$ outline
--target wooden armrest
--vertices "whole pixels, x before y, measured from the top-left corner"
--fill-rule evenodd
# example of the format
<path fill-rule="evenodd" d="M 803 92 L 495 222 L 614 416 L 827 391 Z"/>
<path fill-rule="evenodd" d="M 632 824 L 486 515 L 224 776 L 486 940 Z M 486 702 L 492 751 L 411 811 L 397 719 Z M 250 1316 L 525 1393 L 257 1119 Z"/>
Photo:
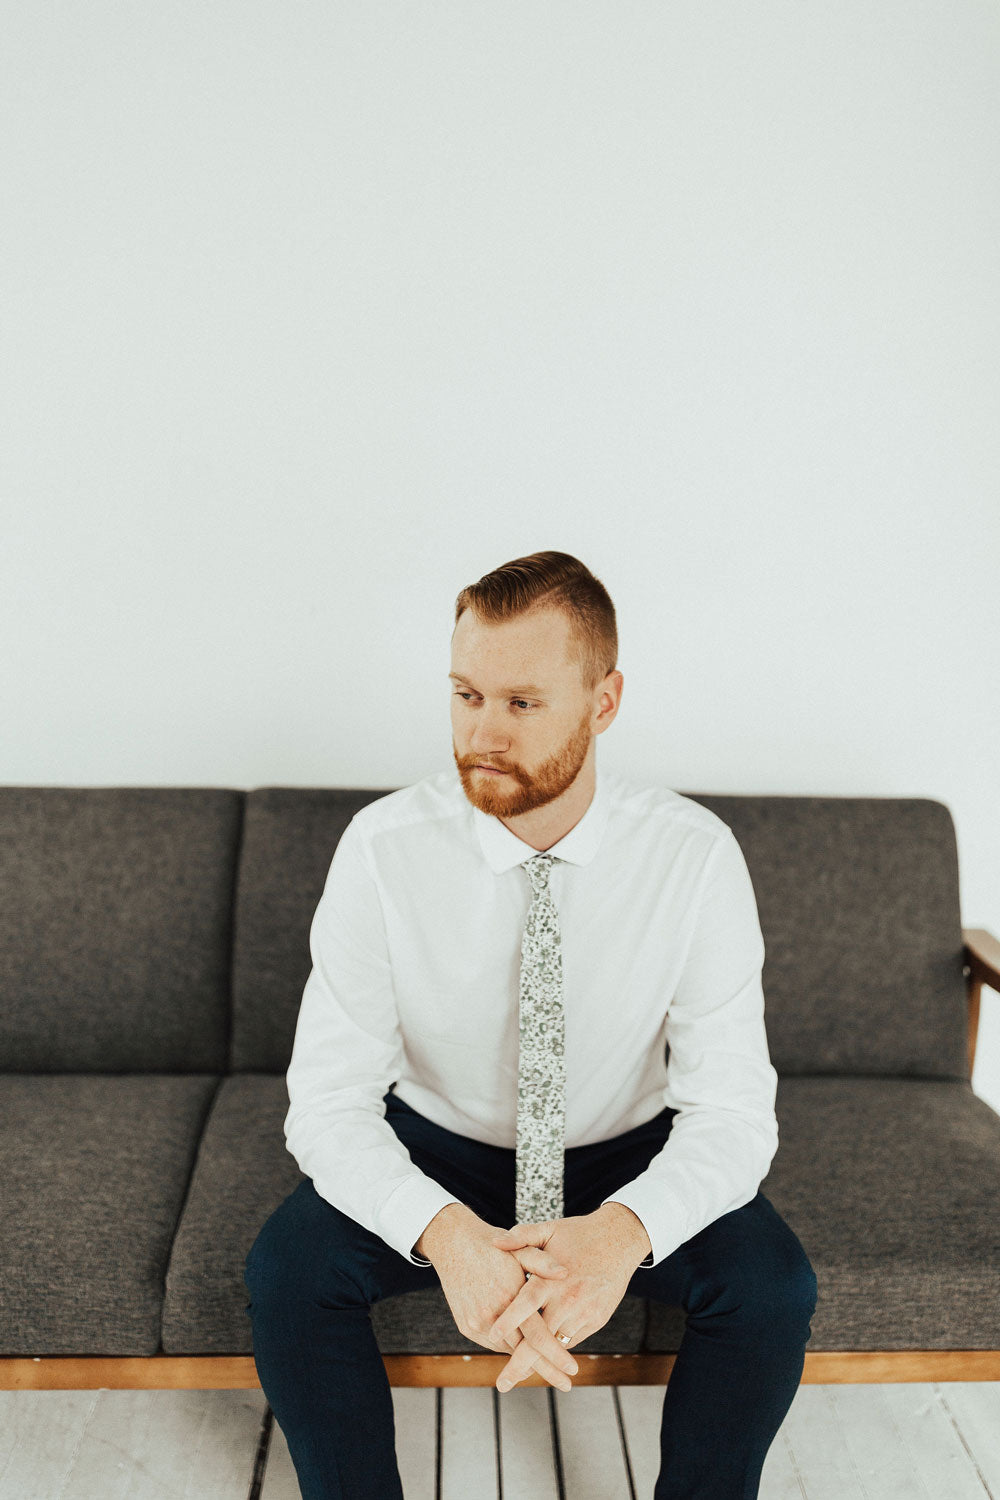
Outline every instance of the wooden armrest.
<path fill-rule="evenodd" d="M 963 929 L 963 937 L 965 948 L 965 961 L 973 978 L 1000 991 L 1000 941 L 986 929 Z"/>
<path fill-rule="evenodd" d="M 963 929 L 962 933 L 964 945 L 964 972 L 967 978 L 969 1015 L 968 1046 L 969 1072 L 971 1077 L 974 1066 L 979 1017 L 981 989 L 984 983 L 1000 992 L 1000 941 L 986 929 Z"/>

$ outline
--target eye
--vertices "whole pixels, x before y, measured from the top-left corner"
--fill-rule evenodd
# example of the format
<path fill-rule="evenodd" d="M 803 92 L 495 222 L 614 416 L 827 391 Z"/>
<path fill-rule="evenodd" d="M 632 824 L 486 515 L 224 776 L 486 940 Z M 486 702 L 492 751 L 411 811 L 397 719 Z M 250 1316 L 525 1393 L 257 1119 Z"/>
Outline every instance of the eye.
<path fill-rule="evenodd" d="M 514 699 L 510 701 L 516 705 L 523 704 L 524 708 L 519 708 L 517 712 L 524 713 L 529 713 L 534 710 L 534 705 L 523 699 Z M 468 701 L 473 695 L 467 691 L 457 690 L 454 695 Z"/>

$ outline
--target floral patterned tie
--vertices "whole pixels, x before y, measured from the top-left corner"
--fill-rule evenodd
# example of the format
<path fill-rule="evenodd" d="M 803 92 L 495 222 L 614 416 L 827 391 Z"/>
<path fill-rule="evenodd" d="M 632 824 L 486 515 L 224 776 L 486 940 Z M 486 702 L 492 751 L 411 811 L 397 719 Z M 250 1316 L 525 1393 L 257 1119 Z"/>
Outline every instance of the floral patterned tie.
<path fill-rule="evenodd" d="M 557 857 L 541 852 L 523 863 L 533 891 L 522 940 L 520 982 L 518 1087 L 516 1137 L 516 1222 L 536 1223 L 564 1217 L 565 1039 L 561 944 L 558 913 L 548 887 L 549 873 Z"/>

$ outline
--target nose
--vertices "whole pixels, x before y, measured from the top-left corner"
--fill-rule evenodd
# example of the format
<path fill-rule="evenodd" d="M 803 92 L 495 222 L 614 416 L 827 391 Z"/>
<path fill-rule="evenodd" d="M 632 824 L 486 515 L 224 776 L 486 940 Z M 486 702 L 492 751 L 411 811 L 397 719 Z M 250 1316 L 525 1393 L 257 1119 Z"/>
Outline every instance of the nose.
<path fill-rule="evenodd" d="M 471 751 L 487 760 L 505 755 L 509 748 L 509 738 L 498 728 L 499 710 L 484 708 L 478 711 L 470 740 Z"/>

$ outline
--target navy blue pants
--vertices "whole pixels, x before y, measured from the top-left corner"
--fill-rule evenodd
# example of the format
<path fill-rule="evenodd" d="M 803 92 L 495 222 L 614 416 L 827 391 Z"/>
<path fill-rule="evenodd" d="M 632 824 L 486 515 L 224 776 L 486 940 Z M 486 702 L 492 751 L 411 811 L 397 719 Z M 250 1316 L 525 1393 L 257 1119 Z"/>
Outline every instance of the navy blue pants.
<path fill-rule="evenodd" d="M 255 1363 L 264 1392 L 287 1441 L 304 1500 L 404 1500 L 395 1453 L 394 1412 L 389 1382 L 372 1327 L 370 1305 L 382 1298 L 441 1285 L 435 1268 L 416 1266 L 320 1196 L 307 1177 L 265 1221 L 244 1264 Z M 760 1191 L 750 1203 L 723 1215 L 655 1266 L 634 1271 L 626 1292 L 685 1309 L 687 1326 L 665 1392 L 661 1428 L 661 1461 L 653 1500 L 756 1500 L 764 1458 L 796 1394 L 818 1290 L 814 1271 L 795 1233 Z M 386 1118 L 415 1163 L 489 1223 L 505 1228 L 515 1224 L 515 1152 L 473 1140 L 442 1128 L 390 1093 L 385 1096 Z M 666 1109 L 646 1123 L 607 1141 L 565 1150 L 564 1215 L 586 1215 L 646 1167 L 667 1139 L 676 1110 Z"/>

